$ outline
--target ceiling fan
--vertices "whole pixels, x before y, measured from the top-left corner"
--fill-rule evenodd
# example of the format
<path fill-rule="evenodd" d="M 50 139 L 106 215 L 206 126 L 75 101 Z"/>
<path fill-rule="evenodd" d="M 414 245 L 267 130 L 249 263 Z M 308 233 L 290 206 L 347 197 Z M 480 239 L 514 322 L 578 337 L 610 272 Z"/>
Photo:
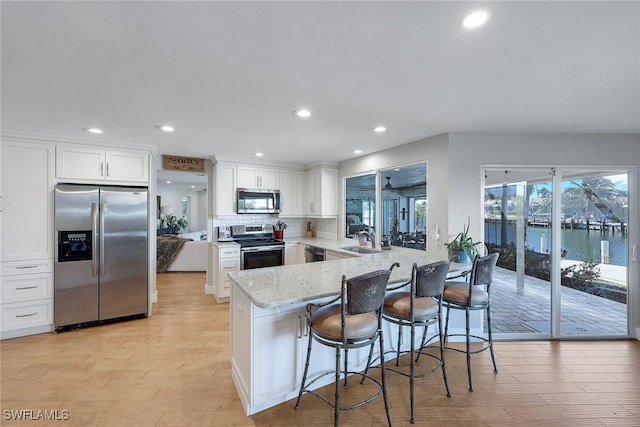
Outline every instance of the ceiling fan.
<path fill-rule="evenodd" d="M 385 177 L 387 180 L 387 182 L 385 186 L 384 185 L 384 189 L 389 190 L 393 188 L 393 186 L 390 182 L 391 177 Z"/>

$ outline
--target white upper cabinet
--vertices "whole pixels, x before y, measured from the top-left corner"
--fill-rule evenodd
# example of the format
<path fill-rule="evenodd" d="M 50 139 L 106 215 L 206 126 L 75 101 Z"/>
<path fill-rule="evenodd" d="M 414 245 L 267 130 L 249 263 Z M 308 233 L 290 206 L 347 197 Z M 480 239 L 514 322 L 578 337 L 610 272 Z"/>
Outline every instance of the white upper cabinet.
<path fill-rule="evenodd" d="M 237 168 L 235 164 L 216 163 L 213 168 L 213 215 L 236 215 L 236 178 Z"/>
<path fill-rule="evenodd" d="M 306 216 L 305 209 L 304 193 L 306 177 L 306 173 L 302 171 L 288 170 L 280 170 L 280 190 L 281 202 L 280 217 L 302 217 Z"/>
<path fill-rule="evenodd" d="M 238 179 L 237 184 L 238 188 L 253 188 L 276 189 L 280 189 L 279 177 L 280 173 L 279 169 L 259 167 L 248 165 L 238 165 Z"/>
<path fill-rule="evenodd" d="M 56 178 L 61 179 L 67 179 L 85 181 L 115 181 L 122 182 L 149 183 L 149 153 L 144 151 L 113 150 L 84 146 L 59 145 L 56 149 Z"/>
<path fill-rule="evenodd" d="M 143 182 L 145 183 L 149 181 L 149 157 L 148 153 L 142 152 L 122 151 L 106 150 L 106 174 L 105 179 L 110 180 L 137 182 Z"/>
<path fill-rule="evenodd" d="M 338 189 L 338 171 L 336 168 L 324 167 L 317 167 L 307 171 L 307 215 L 310 217 L 336 217 L 338 214 L 338 205 L 337 201 Z"/>
<path fill-rule="evenodd" d="M 0 191 L 0 261 L 20 261 L 53 258 L 53 165 L 54 153 L 52 145 L 22 142 L 3 141 L 1 146 Z"/>

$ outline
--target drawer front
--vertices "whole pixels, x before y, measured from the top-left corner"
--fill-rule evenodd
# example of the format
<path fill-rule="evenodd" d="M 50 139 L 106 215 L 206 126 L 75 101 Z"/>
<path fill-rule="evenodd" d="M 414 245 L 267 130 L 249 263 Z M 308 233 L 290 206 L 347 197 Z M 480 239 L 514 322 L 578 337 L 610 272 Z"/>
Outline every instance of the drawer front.
<path fill-rule="evenodd" d="M 221 290 L 221 297 L 230 297 L 231 281 L 228 277 L 224 279 L 221 279 L 221 285 L 222 283 Z"/>
<path fill-rule="evenodd" d="M 53 323 L 53 299 L 48 299 L 31 302 L 22 303 L 4 304 L 0 305 L 0 330 L 7 331 L 49 325 Z"/>
<path fill-rule="evenodd" d="M 53 273 L 53 259 L 39 259 L 41 260 L 23 261 L 9 261 L 0 263 L 0 275 L 5 276 L 20 275 L 44 273 Z"/>
<path fill-rule="evenodd" d="M 219 251 L 219 258 L 239 258 L 240 254 L 240 251 L 238 247 L 231 247 L 227 248 L 220 248 Z"/>
<path fill-rule="evenodd" d="M 45 274 L 9 276 L 0 277 L 0 304 L 37 300 L 49 298 L 53 298 L 53 273 L 43 273 Z"/>
<path fill-rule="evenodd" d="M 220 259 L 220 278 L 227 278 L 227 273 L 234 271 L 238 271 L 240 267 L 240 259 L 234 259 L 230 258 L 226 259 Z"/>

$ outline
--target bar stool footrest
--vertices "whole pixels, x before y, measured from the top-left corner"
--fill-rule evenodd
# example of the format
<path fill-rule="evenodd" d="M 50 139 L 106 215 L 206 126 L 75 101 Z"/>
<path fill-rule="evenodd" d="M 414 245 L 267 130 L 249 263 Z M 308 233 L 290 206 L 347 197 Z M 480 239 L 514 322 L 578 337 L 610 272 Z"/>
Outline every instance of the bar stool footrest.
<path fill-rule="evenodd" d="M 381 395 L 383 390 L 381 382 L 375 378 L 374 378 L 369 375 L 359 372 L 351 371 L 347 371 L 345 375 L 358 375 L 363 379 L 358 383 L 362 384 L 366 378 L 370 379 L 372 381 L 378 386 L 378 390 L 371 396 L 365 399 L 348 406 L 338 408 L 338 410 L 350 410 L 358 408 L 374 400 Z M 324 396 L 316 392 L 316 391 L 306 388 L 301 391 L 302 394 L 310 394 L 318 398 L 326 403 L 331 407 L 335 409 L 335 404 Z M 307 388 L 320 379 L 328 375 L 334 375 L 335 371 L 330 371 L 319 375 L 311 381 L 307 383 Z M 345 371 L 340 371 L 341 374 L 345 374 Z"/>

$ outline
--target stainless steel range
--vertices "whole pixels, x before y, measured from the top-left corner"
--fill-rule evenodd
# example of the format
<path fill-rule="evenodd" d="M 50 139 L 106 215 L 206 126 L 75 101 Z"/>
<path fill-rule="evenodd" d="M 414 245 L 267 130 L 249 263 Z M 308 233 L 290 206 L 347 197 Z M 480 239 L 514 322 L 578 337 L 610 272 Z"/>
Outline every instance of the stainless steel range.
<path fill-rule="evenodd" d="M 231 227 L 231 240 L 240 245 L 240 262 L 242 270 L 248 269 L 268 267 L 284 265 L 284 241 L 273 238 L 273 229 L 271 225 L 266 224 L 262 225 L 237 225 Z"/>

